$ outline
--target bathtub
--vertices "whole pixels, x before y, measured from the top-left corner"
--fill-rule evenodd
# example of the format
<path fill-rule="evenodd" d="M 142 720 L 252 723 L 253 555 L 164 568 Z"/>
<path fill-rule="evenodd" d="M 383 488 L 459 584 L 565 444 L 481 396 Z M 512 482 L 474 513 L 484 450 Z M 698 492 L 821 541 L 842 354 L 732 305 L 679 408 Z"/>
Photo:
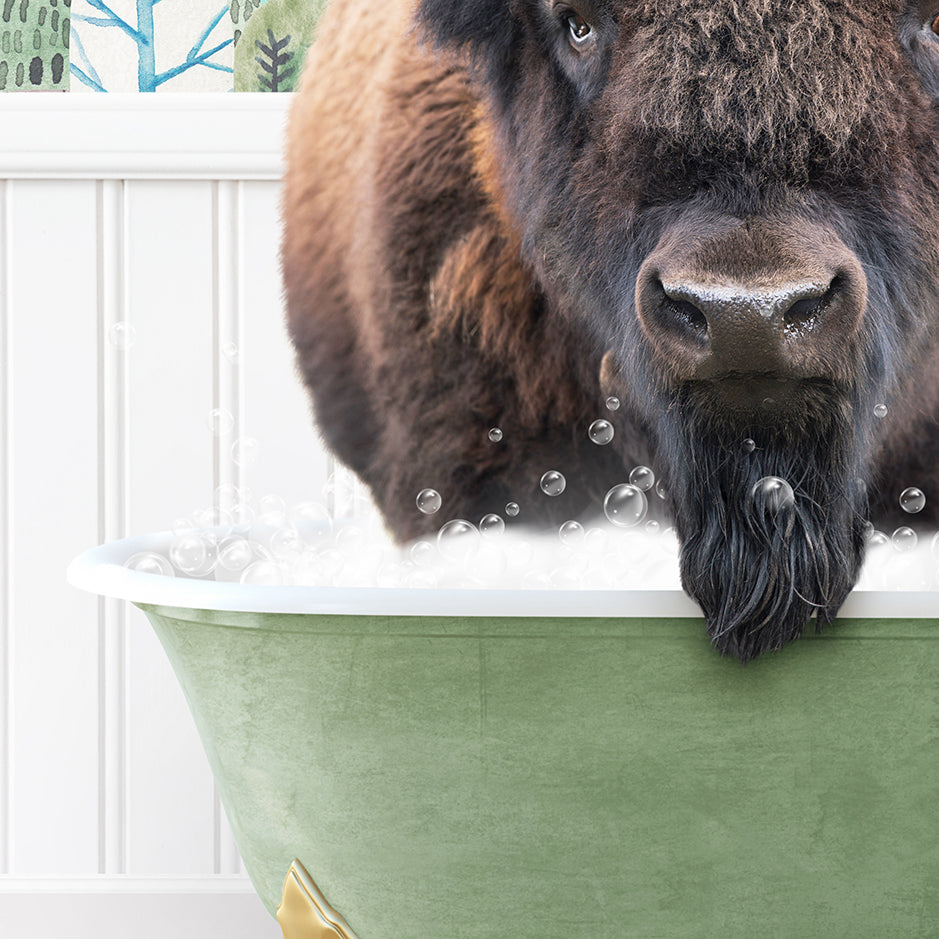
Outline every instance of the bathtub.
<path fill-rule="evenodd" d="M 286 937 L 350 939 L 556 939 L 572 937 L 926 936 L 939 926 L 939 592 L 854 591 L 836 624 L 744 667 L 713 652 L 697 607 L 680 591 L 429 590 L 257 587 L 137 573 L 121 563 L 141 550 L 166 550 L 169 533 L 122 540 L 90 550 L 72 562 L 68 579 L 79 588 L 132 601 L 145 611 L 171 660 L 192 711 L 249 875 L 268 911 L 279 914 Z"/>

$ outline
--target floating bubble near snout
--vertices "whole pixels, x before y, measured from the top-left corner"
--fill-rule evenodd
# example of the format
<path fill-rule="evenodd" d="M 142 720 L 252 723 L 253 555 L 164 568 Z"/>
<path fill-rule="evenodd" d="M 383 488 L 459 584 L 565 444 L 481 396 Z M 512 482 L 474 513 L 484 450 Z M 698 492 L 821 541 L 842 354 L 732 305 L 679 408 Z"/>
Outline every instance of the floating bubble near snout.
<path fill-rule="evenodd" d="M 540 488 L 547 496 L 556 497 L 563 493 L 566 487 L 566 480 L 563 474 L 555 470 L 549 470 L 543 474 L 540 480 Z"/>
<path fill-rule="evenodd" d="M 604 513 L 609 521 L 620 528 L 631 528 L 636 526 L 645 518 L 648 508 L 648 504 L 645 492 L 633 483 L 624 483 L 613 487 L 606 494 L 603 505 Z"/>
<path fill-rule="evenodd" d="M 751 504 L 761 511 L 776 515 L 780 515 L 787 512 L 795 506 L 795 496 L 791 485 L 784 479 L 774 476 L 766 476 L 757 481 L 752 488 L 750 494 Z"/>
<path fill-rule="evenodd" d="M 502 441 L 503 437 L 503 433 L 501 429 L 497 427 L 492 427 L 488 432 L 488 439 L 492 442 L 497 443 Z"/>
<path fill-rule="evenodd" d="M 610 443 L 613 439 L 615 431 L 613 425 L 608 421 L 604 419 L 597 419 L 591 423 L 588 429 L 588 437 L 594 443 L 601 446 Z"/>
<path fill-rule="evenodd" d="M 439 492 L 431 488 L 425 488 L 419 492 L 415 500 L 418 509 L 426 515 L 436 514 L 442 506 L 442 499 Z"/>
<path fill-rule="evenodd" d="M 899 498 L 899 503 L 902 509 L 906 512 L 912 514 L 918 513 L 925 507 L 926 501 L 925 494 L 919 489 L 915 487 L 909 487 L 904 489 Z"/>

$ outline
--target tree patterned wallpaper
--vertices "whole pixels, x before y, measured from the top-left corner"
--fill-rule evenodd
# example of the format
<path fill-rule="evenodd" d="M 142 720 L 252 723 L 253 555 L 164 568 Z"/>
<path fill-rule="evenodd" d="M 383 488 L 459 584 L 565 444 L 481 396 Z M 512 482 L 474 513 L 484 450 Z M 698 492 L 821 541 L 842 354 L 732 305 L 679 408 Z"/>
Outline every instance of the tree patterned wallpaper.
<path fill-rule="evenodd" d="M 293 90 L 308 46 L 314 40 L 317 22 L 328 0 L 0 0 L 0 91 L 142 92 L 187 91 L 240 91 L 281 92 Z"/>

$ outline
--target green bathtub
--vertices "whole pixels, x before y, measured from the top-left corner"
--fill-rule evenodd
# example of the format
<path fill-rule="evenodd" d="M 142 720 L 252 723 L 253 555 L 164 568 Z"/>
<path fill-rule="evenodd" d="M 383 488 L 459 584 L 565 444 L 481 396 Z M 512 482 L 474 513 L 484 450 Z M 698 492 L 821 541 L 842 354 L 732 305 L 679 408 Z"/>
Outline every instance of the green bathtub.
<path fill-rule="evenodd" d="M 939 935 L 939 593 L 853 593 L 836 625 L 744 667 L 714 654 L 692 603 L 679 591 L 450 591 L 271 588 L 166 579 L 123 569 L 121 559 L 156 545 L 161 535 L 98 547 L 75 561 L 69 578 L 80 587 L 133 600 L 146 612 L 171 660 L 189 702 L 249 874 L 266 907 L 274 914 L 292 861 L 299 858 L 324 897 L 357 939 L 568 939 L 572 937 L 910 937 Z"/>

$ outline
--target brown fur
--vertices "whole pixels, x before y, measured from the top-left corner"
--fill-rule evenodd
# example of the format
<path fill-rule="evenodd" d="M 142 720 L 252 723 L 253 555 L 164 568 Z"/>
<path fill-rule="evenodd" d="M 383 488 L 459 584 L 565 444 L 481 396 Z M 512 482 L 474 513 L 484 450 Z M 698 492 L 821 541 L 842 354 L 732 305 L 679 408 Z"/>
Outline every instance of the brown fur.
<path fill-rule="evenodd" d="M 923 0 L 574 0 L 567 7 L 541 0 L 336 0 L 323 20 L 291 115 L 284 200 L 283 263 L 290 331 L 326 442 L 368 483 L 392 531 L 402 539 L 435 529 L 446 518 L 501 512 L 509 499 L 523 505 L 519 521 L 546 523 L 597 510 L 605 491 L 638 463 L 653 463 L 671 491 L 686 589 L 702 603 L 716 642 L 744 658 L 798 636 L 810 612 L 830 620 L 857 576 L 867 498 L 882 528 L 910 522 L 895 505 L 900 489 L 916 484 L 927 493 L 927 509 L 917 521 L 939 522 L 939 48 Z M 778 298 L 787 283 L 820 282 L 817 310 L 795 324 L 759 314 L 751 302 L 676 314 L 662 271 L 693 287 L 748 283 L 758 296 Z M 756 475 L 791 474 L 805 513 L 791 530 L 760 529 L 741 509 Z M 595 43 L 575 49 L 564 16 L 574 6 L 591 21 Z M 572 484 L 558 500 L 540 496 L 537 480 L 547 468 L 563 471 Z M 615 443 L 599 448 L 587 440 L 586 427 L 598 416 L 615 421 Z M 421 516 L 413 500 L 428 485 L 444 496 L 440 517 Z M 746 465 L 729 458 L 745 436 L 764 440 Z M 762 409 L 763 388 L 778 388 L 788 400 L 773 412 Z M 612 390 L 625 402 L 613 415 L 602 404 Z M 891 419 L 878 422 L 872 406 L 886 400 Z M 506 434 L 497 446 L 486 437 L 493 425 Z"/>

